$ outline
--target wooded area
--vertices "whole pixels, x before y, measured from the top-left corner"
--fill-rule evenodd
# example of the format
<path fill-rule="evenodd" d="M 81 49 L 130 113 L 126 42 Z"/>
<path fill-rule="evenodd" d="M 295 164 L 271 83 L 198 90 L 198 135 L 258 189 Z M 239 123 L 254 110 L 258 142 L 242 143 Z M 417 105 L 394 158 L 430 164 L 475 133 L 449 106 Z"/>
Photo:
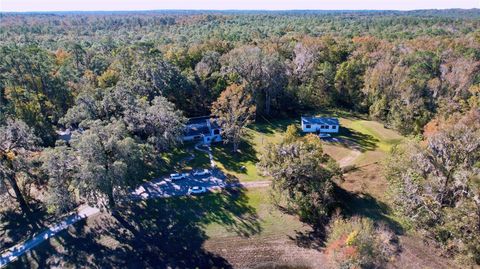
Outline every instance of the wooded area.
<path fill-rule="evenodd" d="M 415 141 L 394 151 L 386 167 L 396 211 L 417 229 L 425 229 L 428 237 L 434 239 L 452 255 L 460 255 L 466 264 L 480 264 L 480 113 L 480 12 L 476 10 L 409 11 L 385 11 L 339 12 L 301 11 L 275 12 L 202 12 L 186 11 L 25 14 L 1 13 L 0 18 L 0 193 L 3 208 L 20 209 L 33 223 L 32 210 L 38 205 L 45 206 L 50 214 L 64 214 L 84 202 L 112 210 L 131 188 L 159 173 L 164 161 L 160 156 L 180 144 L 187 118 L 215 114 L 224 128 L 224 134 L 236 153 L 244 135 L 243 128 L 254 120 L 260 121 L 334 109 L 366 115 Z M 333 200 L 331 178 L 342 174 L 312 138 L 299 138 L 295 135 L 277 145 L 271 145 L 259 165 L 274 178 L 274 186 L 296 205 L 292 210 L 311 223 L 325 223 Z M 69 128 L 73 134 L 69 142 L 58 139 L 57 132 Z M 312 174 L 298 176 L 306 169 L 311 169 Z"/>

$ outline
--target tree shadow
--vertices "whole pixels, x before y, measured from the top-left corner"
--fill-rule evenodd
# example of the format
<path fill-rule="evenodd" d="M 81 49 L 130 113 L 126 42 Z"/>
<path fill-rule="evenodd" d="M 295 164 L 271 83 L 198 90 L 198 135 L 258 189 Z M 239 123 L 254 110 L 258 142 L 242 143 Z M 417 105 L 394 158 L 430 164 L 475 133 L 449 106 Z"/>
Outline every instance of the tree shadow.
<path fill-rule="evenodd" d="M 403 234 L 404 230 L 400 224 L 387 216 L 391 212 L 388 205 L 378 200 L 369 194 L 365 193 L 350 192 L 344 189 L 339 186 L 335 186 L 335 196 L 337 201 L 340 201 L 337 206 L 341 209 L 342 214 L 348 217 L 356 215 L 369 218 L 376 222 L 384 223 L 397 234 Z"/>
<path fill-rule="evenodd" d="M 25 240 L 31 237 L 51 220 L 52 216 L 48 214 L 45 209 L 38 203 L 31 203 L 30 206 L 31 211 L 29 219 L 21 212 L 13 208 L 8 208 L 0 213 L 0 252 L 13 246 L 20 242 Z"/>
<path fill-rule="evenodd" d="M 121 206 L 119 210 L 112 214 L 103 213 L 73 226 L 67 231 L 62 232 L 55 238 L 50 240 L 11 265 L 14 268 L 49 267 L 53 266 L 83 268 L 232 268 L 227 260 L 216 254 L 204 249 L 203 244 L 208 238 L 205 232 L 206 226 L 212 223 L 216 223 L 241 236 L 247 237 L 261 232 L 261 227 L 255 209 L 248 205 L 248 199 L 244 189 L 238 188 L 196 197 L 181 197 L 161 199 L 154 199 L 138 202 L 129 202 Z"/>
<path fill-rule="evenodd" d="M 267 134 L 272 134 L 280 132 L 285 132 L 288 126 L 288 125 L 295 124 L 299 125 L 300 123 L 300 119 L 299 117 L 294 119 L 295 118 L 275 119 L 268 119 L 264 117 L 260 118 L 262 119 L 256 120 L 255 124 L 252 124 L 248 126 L 251 129 L 260 133 Z"/>
<path fill-rule="evenodd" d="M 369 194 L 363 193 L 356 193 L 350 192 L 336 185 L 335 186 L 334 194 L 338 203 L 333 207 L 332 213 L 336 210 L 340 209 L 343 216 L 347 217 L 357 216 L 361 216 L 369 218 L 378 224 L 383 223 L 398 235 L 402 235 L 404 231 L 403 227 L 396 221 L 388 217 L 390 210 L 386 204 L 376 199 Z M 295 236 L 288 236 L 292 240 L 300 247 L 314 249 L 320 251 L 325 247 L 327 236 L 326 228 L 329 223 L 316 223 L 314 224 L 310 224 L 313 230 L 307 231 L 295 231 Z"/>
<path fill-rule="evenodd" d="M 252 163 L 254 164 L 258 162 L 257 153 L 255 149 L 250 140 L 243 140 L 239 148 L 239 152 L 233 153 L 230 145 L 220 144 L 216 145 L 212 148 L 213 152 L 214 160 L 222 164 L 226 170 L 233 171 L 239 173 L 246 173 L 246 170 L 244 166 L 247 163 Z"/>
<path fill-rule="evenodd" d="M 325 140 L 332 144 L 336 144 L 340 145 L 344 147 L 351 148 L 362 152 L 375 150 L 378 147 L 377 144 L 379 140 L 371 135 L 365 134 L 343 126 L 340 126 L 338 135 L 335 135 L 332 139 Z"/>
<path fill-rule="evenodd" d="M 321 251 L 325 246 L 326 238 L 326 234 L 325 225 L 314 225 L 310 231 L 295 231 L 295 236 L 289 236 L 289 239 L 293 240 L 299 247 L 317 250 L 317 251 Z"/>

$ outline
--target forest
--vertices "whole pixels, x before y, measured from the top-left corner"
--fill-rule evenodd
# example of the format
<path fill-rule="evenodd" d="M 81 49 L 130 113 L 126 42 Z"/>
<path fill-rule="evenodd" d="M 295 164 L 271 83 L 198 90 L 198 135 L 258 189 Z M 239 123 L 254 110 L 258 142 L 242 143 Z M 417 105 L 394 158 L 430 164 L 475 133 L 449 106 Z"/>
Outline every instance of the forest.
<path fill-rule="evenodd" d="M 115 12 L 0 13 L 0 211 L 19 210 L 33 224 L 37 207 L 44 207 L 53 216 L 67 213 L 83 202 L 114 210 L 132 187 L 159 174 L 164 161 L 160 156 L 179 146 L 187 118 L 214 114 L 221 117 L 236 116 L 231 122 L 224 121 L 228 142 L 232 142 L 236 151 L 244 134 L 239 130 L 251 123 L 299 116 L 317 111 L 338 110 L 364 115 L 409 138 L 411 142 L 407 146 L 393 150 L 385 166 L 387 178 L 391 184 L 396 209 L 414 229 L 423 229 L 451 255 L 460 255 L 467 264 L 480 264 L 480 10 L 378 11 L 173 11 Z M 335 177 L 341 173 L 315 152 L 317 144 L 307 139 L 270 147 L 272 153 L 260 161 L 260 167 L 284 180 L 284 167 L 277 167 L 270 160 L 286 161 L 272 152 L 297 147 L 319 163 L 309 165 L 323 166 L 318 173 Z M 320 214 L 315 205 L 303 204 L 299 214 L 311 223 L 325 223 L 325 207 Z M 73 129 L 72 140 L 68 143 L 58 139 L 58 131 Z M 298 186 L 285 188 L 298 195 Z"/>

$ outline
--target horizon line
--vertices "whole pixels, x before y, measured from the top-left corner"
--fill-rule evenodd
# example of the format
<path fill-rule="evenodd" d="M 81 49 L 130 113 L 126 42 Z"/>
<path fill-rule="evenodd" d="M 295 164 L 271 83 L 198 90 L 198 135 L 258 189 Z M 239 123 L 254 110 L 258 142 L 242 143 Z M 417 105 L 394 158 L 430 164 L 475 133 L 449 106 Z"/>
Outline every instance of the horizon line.
<path fill-rule="evenodd" d="M 143 9 L 121 10 L 58 10 L 44 11 L 40 10 L 22 11 L 6 11 L 0 10 L 0 13 L 68 13 L 72 13 L 76 12 L 81 13 L 109 12 L 148 12 L 171 11 L 187 11 L 206 12 L 204 11 L 213 12 L 239 12 L 237 11 L 246 12 L 250 11 L 253 12 L 272 12 L 305 11 L 316 12 L 314 11 L 331 12 L 370 12 L 375 11 L 379 12 L 384 11 L 409 12 L 416 11 L 436 11 L 459 10 L 480 10 L 477 6 L 472 8 L 431 8 L 409 9 L 167 9 Z"/>

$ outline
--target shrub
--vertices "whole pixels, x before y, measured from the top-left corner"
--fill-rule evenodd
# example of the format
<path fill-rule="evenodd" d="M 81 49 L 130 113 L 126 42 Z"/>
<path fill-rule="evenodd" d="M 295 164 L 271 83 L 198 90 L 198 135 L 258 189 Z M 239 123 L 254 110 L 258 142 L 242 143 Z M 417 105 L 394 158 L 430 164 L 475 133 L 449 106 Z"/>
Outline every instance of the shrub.
<path fill-rule="evenodd" d="M 329 234 L 327 244 L 327 253 L 337 267 L 338 268 L 377 268 L 381 267 L 395 255 L 398 250 L 397 239 L 396 235 L 383 225 L 376 227 L 372 221 L 368 219 L 359 217 L 354 217 L 350 219 L 344 219 L 336 216 L 331 222 L 328 230 Z"/>

